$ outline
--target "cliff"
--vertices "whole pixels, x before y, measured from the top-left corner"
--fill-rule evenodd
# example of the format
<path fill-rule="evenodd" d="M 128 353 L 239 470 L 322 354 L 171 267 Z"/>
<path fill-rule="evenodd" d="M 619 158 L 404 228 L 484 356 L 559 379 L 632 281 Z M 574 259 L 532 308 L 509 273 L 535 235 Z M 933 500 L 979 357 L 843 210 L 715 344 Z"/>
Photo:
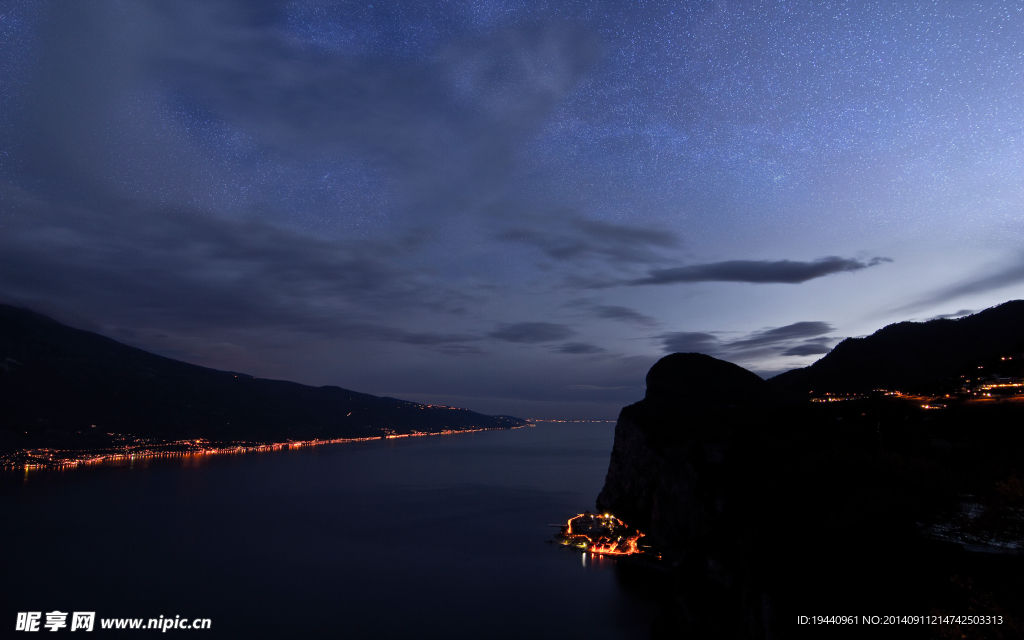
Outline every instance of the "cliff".
<path fill-rule="evenodd" d="M 699 354 L 674 354 L 659 361 L 648 374 L 646 397 L 620 412 L 606 482 L 597 500 L 598 511 L 611 512 L 649 535 L 646 539 L 658 547 L 672 578 L 654 637 L 745 638 L 824 637 L 795 623 L 799 615 L 872 615 L 884 611 L 919 614 L 956 611 L 1001 612 L 1007 623 L 994 635 L 966 627 L 872 630 L 848 636 L 830 631 L 827 637 L 877 637 L 889 631 L 901 637 L 1013 637 L 1024 630 L 1020 603 L 1024 582 L 1005 587 L 1022 570 L 1021 556 L 969 554 L 961 544 L 923 535 L 928 526 L 955 521 L 964 495 L 977 496 L 994 513 L 1024 513 L 1024 493 L 1013 493 L 1017 469 L 1024 470 L 1023 403 L 1012 397 L 985 403 L 968 397 L 936 412 L 925 408 L 921 399 L 876 395 L 819 403 L 793 399 L 743 368 Z M 982 518 L 970 526 L 988 527 Z"/>
<path fill-rule="evenodd" d="M 676 588 L 673 600 L 659 626 L 662 633 L 680 632 L 706 638 L 734 631 L 743 637 L 763 637 L 772 626 L 775 614 L 770 599 L 751 571 L 743 524 L 735 521 L 736 462 L 744 455 L 737 446 L 758 420 L 757 407 L 766 401 L 767 384 L 759 377 L 737 366 L 705 355 L 689 353 L 668 355 L 653 366 L 648 375 L 645 400 L 622 409 L 616 426 L 615 439 L 605 485 L 597 499 L 597 510 L 613 513 L 646 533 L 673 571 Z"/>

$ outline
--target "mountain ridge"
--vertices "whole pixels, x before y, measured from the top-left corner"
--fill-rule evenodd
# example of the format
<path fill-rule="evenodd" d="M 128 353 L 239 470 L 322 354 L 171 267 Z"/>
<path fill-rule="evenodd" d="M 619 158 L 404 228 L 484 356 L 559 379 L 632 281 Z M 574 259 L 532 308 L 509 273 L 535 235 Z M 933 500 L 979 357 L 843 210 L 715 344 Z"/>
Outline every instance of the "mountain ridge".
<path fill-rule="evenodd" d="M 940 384 L 942 380 L 967 374 L 967 368 L 978 363 L 1014 353 L 1024 352 L 1024 300 L 1012 300 L 985 310 L 956 319 L 935 319 L 922 322 L 905 321 L 888 325 L 868 336 L 843 340 L 826 355 L 808 367 L 792 370 L 770 378 L 768 382 L 777 390 L 791 392 L 855 392 L 881 388 L 888 389 L 917 390 L 924 386 Z"/>
<path fill-rule="evenodd" d="M 30 310 L 0 304 L 0 453 L 36 447 L 86 449 L 123 444 L 127 441 L 201 439 L 214 442 L 269 442 L 318 440 L 521 426 L 526 422 L 506 416 L 487 416 L 463 409 L 426 405 L 357 392 L 335 386 L 315 387 L 288 381 L 257 378 L 243 373 L 216 370 L 154 354 L 89 331 L 73 328 Z"/>

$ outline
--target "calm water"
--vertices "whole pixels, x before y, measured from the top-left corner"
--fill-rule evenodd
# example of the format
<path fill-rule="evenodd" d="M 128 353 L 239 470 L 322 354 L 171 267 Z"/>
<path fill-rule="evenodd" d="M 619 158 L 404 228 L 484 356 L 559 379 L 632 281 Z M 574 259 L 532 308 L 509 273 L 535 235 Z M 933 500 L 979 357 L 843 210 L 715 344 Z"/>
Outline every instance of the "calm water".
<path fill-rule="evenodd" d="M 655 613 L 654 605 L 635 592 L 611 559 L 583 563 L 581 554 L 545 543 L 556 530 L 549 526 L 592 506 L 607 471 L 614 425 L 609 423 L 541 424 L 537 428 L 332 446 L 285 452 L 152 461 L 146 466 L 8 474 L 0 485 L 0 608 L 11 631 L 18 611 L 97 611 L 97 617 L 211 617 L 212 631 L 171 631 L 167 634 L 212 637 L 483 638 L 646 638 Z M 125 636 L 132 632 L 97 630 L 98 635 Z"/>

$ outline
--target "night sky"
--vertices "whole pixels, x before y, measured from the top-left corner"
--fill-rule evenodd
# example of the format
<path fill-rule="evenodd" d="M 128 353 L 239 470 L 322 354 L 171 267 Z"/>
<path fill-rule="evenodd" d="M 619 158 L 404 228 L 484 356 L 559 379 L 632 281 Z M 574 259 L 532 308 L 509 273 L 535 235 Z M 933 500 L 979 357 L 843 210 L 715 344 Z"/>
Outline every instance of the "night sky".
<path fill-rule="evenodd" d="M 866 335 L 894 321 L 960 315 L 1024 296 L 1024 8 L 1019 2 L 425 2 L 132 2 L 0 2 L 0 299 L 157 353 L 207 366 L 520 417 L 613 418 L 620 407 L 643 397 L 645 372 L 658 357 L 674 351 L 701 351 L 741 364 L 764 376 L 812 363 L 844 337 Z"/>

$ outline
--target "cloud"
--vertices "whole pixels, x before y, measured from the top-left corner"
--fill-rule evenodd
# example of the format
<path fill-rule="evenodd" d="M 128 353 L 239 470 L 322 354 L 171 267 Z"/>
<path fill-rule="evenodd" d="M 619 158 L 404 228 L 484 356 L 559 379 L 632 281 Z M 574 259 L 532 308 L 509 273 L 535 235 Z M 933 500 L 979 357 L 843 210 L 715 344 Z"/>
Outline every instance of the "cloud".
<path fill-rule="evenodd" d="M 553 225 L 550 221 L 546 221 L 544 228 L 517 227 L 508 229 L 493 236 L 497 240 L 531 245 L 539 249 L 550 258 L 559 261 L 579 260 L 600 257 L 615 263 L 645 263 L 660 262 L 665 259 L 654 250 L 676 247 L 681 243 L 676 235 L 665 230 L 628 225 L 613 224 L 594 220 L 572 217 Z"/>
<path fill-rule="evenodd" d="M 741 338 L 732 340 L 722 340 L 712 333 L 702 332 L 670 332 L 657 336 L 665 353 L 684 352 L 697 352 L 715 356 L 744 357 L 773 355 L 790 356 L 811 355 L 828 352 L 831 344 L 837 342 L 837 338 L 824 336 L 834 329 L 829 323 L 818 321 L 803 321 L 780 327 L 752 332 Z"/>
<path fill-rule="evenodd" d="M 395 340 L 407 344 L 431 346 L 440 345 L 470 341 L 479 339 L 478 337 L 464 334 L 420 333 L 416 333 L 395 331 Z"/>
<path fill-rule="evenodd" d="M 346 243 L 295 232 L 258 220 L 230 220 L 178 208 L 153 208 L 137 202 L 109 200 L 95 210 L 56 205 L 9 187 L 0 189 L 7 215 L 0 239 L 0 291 L 7 298 L 41 310 L 72 309 L 85 316 L 108 319 L 111 313 L 120 317 L 118 324 L 189 334 L 206 329 L 240 331 L 257 330 L 265 334 L 310 334 L 319 338 L 368 339 L 434 348 L 480 340 L 472 334 L 402 328 L 391 323 L 398 309 L 419 314 L 421 328 L 427 315 L 444 315 L 465 302 L 462 293 L 403 266 L 393 258 L 405 251 L 404 246 L 380 242 Z"/>
<path fill-rule="evenodd" d="M 488 334 L 489 337 L 506 342 L 517 343 L 538 343 L 556 341 L 565 339 L 576 333 L 564 325 L 544 322 L 523 322 L 509 324 L 503 323 L 499 325 L 497 329 Z"/>
<path fill-rule="evenodd" d="M 729 348 L 733 350 L 740 350 L 792 341 L 798 339 L 824 335 L 833 330 L 832 326 L 826 322 L 814 321 L 803 321 L 777 328 L 753 332 L 745 338 L 729 342 Z"/>
<path fill-rule="evenodd" d="M 159 69 L 175 81 L 187 85 L 207 102 L 258 135 L 263 143 L 286 155 L 347 149 L 386 167 L 405 190 L 405 208 L 412 215 L 442 216 L 484 208 L 506 184 L 514 170 L 514 148 L 540 124 L 551 109 L 581 81 L 598 53 L 590 34 L 560 25 L 534 23 L 503 27 L 482 36 L 469 36 L 450 41 L 425 55 L 406 60 L 392 55 L 350 55 L 298 41 L 284 29 L 269 27 L 260 12 L 238 2 L 219 12 L 169 11 L 180 25 L 170 45 L 158 52 Z"/>
<path fill-rule="evenodd" d="M 601 391 L 618 390 L 630 388 L 635 388 L 635 385 L 615 386 L 605 386 L 581 384 L 577 384 L 575 385 L 567 385 L 566 388 L 576 390 L 588 390 Z"/>
<path fill-rule="evenodd" d="M 565 21 L 506 20 L 482 32 L 445 18 L 445 25 L 429 24 L 448 10 L 436 7 L 422 13 L 378 5 L 376 11 L 339 7 L 299 19 L 300 3 L 282 3 L 272 11 L 241 0 L 206 0 L 165 4 L 158 2 L 96 2 L 92 7 L 70 6 L 66 12 L 45 12 L 45 24 L 36 24 L 40 48 L 24 58 L 35 60 L 17 108 L 4 112 L 20 162 L 5 164 L 33 173 L 18 183 L 91 196 L 96 190 L 213 209 L 266 210 L 284 223 L 309 228 L 313 217 L 361 228 L 386 216 L 414 224 L 494 209 L 495 197 L 517 177 L 516 152 L 566 96 L 587 79 L 600 52 L 591 30 Z M 422 49 L 400 55 L 387 42 L 409 47 L 419 33 Z M 331 15 L 344 17 L 333 25 L 337 36 L 324 36 Z M 366 46 L 344 47 L 356 39 Z M 287 216 L 272 211 L 288 208 Z"/>
<path fill-rule="evenodd" d="M 856 259 L 831 256 L 812 261 L 793 261 L 789 260 L 767 261 L 734 260 L 665 269 L 651 270 L 646 277 L 624 283 L 632 285 L 652 285 L 683 283 L 714 282 L 778 283 L 797 284 L 813 279 L 841 272 L 852 272 L 872 267 L 884 262 L 892 262 L 890 258 L 876 257 L 865 262 Z"/>
<path fill-rule="evenodd" d="M 565 303 L 564 307 L 583 309 L 596 318 L 620 321 L 648 327 L 658 325 L 657 320 L 629 307 L 618 305 L 604 305 L 591 298 L 579 298 Z"/>
<path fill-rule="evenodd" d="M 679 241 L 675 234 L 665 230 L 659 230 L 627 225 L 614 224 L 596 220 L 578 219 L 573 221 L 574 225 L 591 238 L 611 243 L 656 246 L 670 248 L 678 245 Z"/>
<path fill-rule="evenodd" d="M 593 354 L 606 352 L 606 350 L 593 344 L 576 342 L 569 342 L 553 349 L 555 352 L 570 354 Z"/>
<path fill-rule="evenodd" d="M 715 335 L 709 333 L 695 332 L 671 332 L 660 335 L 664 350 L 669 353 L 678 352 L 698 352 L 712 355 L 721 351 L 722 347 L 721 343 Z"/>
<path fill-rule="evenodd" d="M 439 217 L 482 208 L 516 172 L 511 152 L 584 77 L 598 53 L 585 29 L 536 23 L 497 26 L 484 36 L 462 33 L 435 41 L 427 55 L 407 57 L 363 51 L 356 54 L 305 41 L 286 21 L 287 7 L 272 16 L 244 1 L 212 0 L 163 6 L 145 2 L 47 13 L 35 71 L 10 131 L 19 162 L 5 164 L 4 184 L 28 185 L 0 189 L 0 295 L 52 313 L 70 310 L 111 330 L 130 327 L 145 335 L 192 336 L 208 331 L 250 332 L 270 341 L 302 333 L 321 339 L 386 341 L 455 355 L 481 353 L 480 336 L 450 328 L 451 314 L 473 302 L 464 285 L 423 266 L 438 264 L 438 252 L 402 240 L 412 224 L 436 229 Z M 390 239 L 373 241 L 370 234 L 320 234 L 303 205 L 287 210 L 281 203 L 324 197 L 323 216 L 346 228 L 379 225 Z M 615 232 L 642 238 L 643 232 L 582 221 L 572 227 L 596 242 Z"/>
<path fill-rule="evenodd" d="M 828 353 L 831 349 L 830 343 L 834 342 L 835 338 L 822 337 L 804 341 L 804 342 L 793 346 L 781 352 L 779 355 L 784 356 L 800 356 L 824 354 Z"/>
<path fill-rule="evenodd" d="M 1024 283 L 1024 255 L 1017 257 L 1011 264 L 981 276 L 967 279 L 949 287 L 943 288 L 916 301 L 897 308 L 894 312 L 904 312 L 927 308 L 966 296 L 975 295 Z M 957 315 L 966 315 L 963 310 Z M 935 316 L 938 317 L 956 317 L 954 316 Z"/>
<path fill-rule="evenodd" d="M 476 346 L 460 344 L 445 344 L 437 346 L 434 350 L 442 354 L 456 356 L 473 355 L 484 355 L 488 353 Z"/>
<path fill-rule="evenodd" d="M 617 320 L 634 323 L 646 326 L 653 326 L 658 323 L 654 318 L 640 313 L 627 307 L 614 305 L 600 305 L 593 307 L 596 316 L 600 318 Z"/>
<path fill-rule="evenodd" d="M 952 313 L 940 314 L 929 318 L 924 321 L 943 319 L 959 318 L 961 317 L 973 314 L 976 311 L 969 309 L 962 309 Z"/>

